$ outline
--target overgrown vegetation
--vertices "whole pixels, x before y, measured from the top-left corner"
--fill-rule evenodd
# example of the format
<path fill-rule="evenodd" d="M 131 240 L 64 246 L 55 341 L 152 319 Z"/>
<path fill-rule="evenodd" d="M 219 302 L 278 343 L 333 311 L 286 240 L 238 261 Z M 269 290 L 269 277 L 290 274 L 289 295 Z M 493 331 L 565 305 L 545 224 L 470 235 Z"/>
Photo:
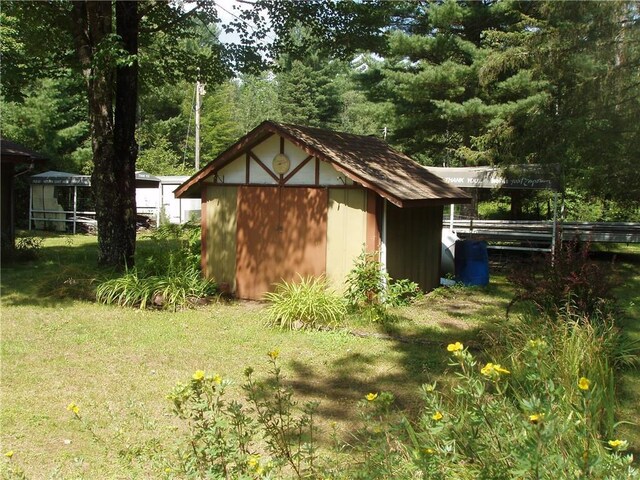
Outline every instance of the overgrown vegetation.
<path fill-rule="evenodd" d="M 434 299 L 393 310 L 401 319 L 389 327 L 401 340 L 372 336 L 363 338 L 336 331 L 288 332 L 263 328 L 264 308 L 254 303 L 215 304 L 203 310 L 153 312 L 116 308 L 37 293 L 50 278 L 96 277 L 94 238 L 83 236 L 57 236 L 46 238 L 38 263 L 2 266 L 2 408 L 0 434 L 5 456 L 0 464 L 1 475 L 24 475 L 29 478 L 51 477 L 74 478 L 200 478 L 197 472 L 190 436 L 185 439 L 167 417 L 167 394 L 179 378 L 188 378 L 198 369 L 219 373 L 226 379 L 242 379 L 245 365 L 254 365 L 275 346 L 291 355 L 279 360 L 281 388 L 295 391 L 290 412 L 294 420 L 302 418 L 306 401 L 321 401 L 313 416 L 313 440 L 318 453 L 312 469 L 319 478 L 448 478 L 533 478 L 537 452 L 530 449 L 538 432 L 543 440 L 539 452 L 545 463 L 540 465 L 540 478 L 566 478 L 568 474 L 558 470 L 562 458 L 569 472 L 583 473 L 585 467 L 574 456 L 589 438 L 589 478 L 637 478 L 637 474 L 623 465 L 628 459 L 625 447 L 636 453 L 639 438 L 636 422 L 640 379 L 634 366 L 638 333 L 638 290 L 637 248 L 627 247 L 619 269 L 625 280 L 616 290 L 625 316 L 622 331 L 617 326 L 621 319 L 616 315 L 580 317 L 573 308 L 560 308 L 558 316 L 548 319 L 536 312 L 498 324 L 513 291 L 499 271 L 486 289 L 454 288 Z M 260 428 L 254 424 L 257 437 L 245 464 L 247 478 L 288 478 L 296 475 L 288 463 L 277 464 Z M 476 363 L 468 385 L 482 384 L 483 395 L 455 393 L 466 382 L 455 352 L 466 351 Z M 257 419 L 246 392 L 222 379 L 225 403 L 242 403 L 245 415 Z M 139 258 L 175 248 L 174 237 L 163 240 L 142 236 L 138 247 Z M 264 401 L 272 400 L 273 374 L 252 373 L 252 381 L 263 390 Z M 361 323 L 368 332 L 388 331 L 382 324 Z M 487 428 L 509 428 L 503 436 L 490 437 Z M 540 403 L 527 406 L 519 401 L 535 394 Z M 529 464 L 530 470 L 518 476 L 499 472 L 523 470 Z M 188 458 L 172 454 L 180 443 Z M 455 405 L 468 398 L 466 415 Z M 581 376 L 588 380 L 588 391 L 578 386 Z M 300 443 L 310 444 L 308 427 Z M 575 445 L 564 444 L 576 430 Z M 589 437 L 577 427 L 589 424 Z M 418 443 L 413 442 L 407 423 L 414 430 Z M 29 375 L 24 374 L 25 359 L 29 359 Z M 71 401 L 80 411 L 66 410 Z M 446 366 L 447 353 L 451 355 L 452 365 Z M 216 376 L 207 374 L 212 382 L 218 386 Z M 586 399 L 591 410 L 581 410 Z M 498 451 L 509 455 L 495 459 Z M 465 343 L 459 350 L 454 340 Z"/>
<path fill-rule="evenodd" d="M 9 245 L 9 242 L 2 241 L 2 261 L 7 263 L 16 262 L 22 262 L 34 260 L 38 258 L 42 245 L 43 239 L 39 237 L 30 235 L 16 238 L 15 245 Z"/>
<path fill-rule="evenodd" d="M 267 309 L 267 325 L 289 330 L 308 329 L 332 329 L 341 324 L 346 314 L 346 307 L 343 299 L 329 288 L 326 278 L 300 277 L 298 281 L 288 282 L 284 281 L 276 285 L 274 291 L 266 293 L 264 298 L 272 303 Z"/>
<path fill-rule="evenodd" d="M 616 284 L 613 268 L 608 268 L 590 258 L 590 242 L 582 243 L 576 241 L 558 243 L 555 255 L 536 256 L 526 265 L 517 265 L 508 276 L 517 291 L 507 310 L 507 314 L 512 306 L 519 302 L 531 302 L 540 314 L 556 317 L 567 310 L 585 318 L 602 313 L 606 315 L 613 308 L 614 302 L 612 291 Z"/>
<path fill-rule="evenodd" d="M 197 370 L 189 383 L 177 385 L 169 397 L 173 404 L 176 415 L 189 423 L 189 445 L 179 454 L 180 462 L 178 470 L 189 478 L 279 478 L 283 472 L 289 472 L 296 478 L 316 478 L 317 448 L 314 436 L 315 430 L 314 417 L 318 402 L 307 402 L 300 410 L 296 411 L 297 402 L 293 400 L 293 390 L 284 384 L 280 366 L 277 361 L 279 354 L 278 350 L 269 351 L 270 382 L 261 382 L 254 379 L 252 367 L 245 370 L 245 382 L 242 387 L 246 395 L 245 403 L 225 400 L 225 391 L 231 382 L 222 379 L 220 375 L 206 376 L 204 371 Z"/>
<path fill-rule="evenodd" d="M 214 281 L 203 278 L 200 269 L 200 225 L 187 223 L 181 225 L 167 224 L 161 226 L 151 235 L 156 246 L 139 260 L 137 267 L 127 271 L 120 277 L 107 280 L 99 284 L 96 291 L 96 298 L 98 302 L 138 308 L 142 309 L 151 307 L 170 308 L 176 309 L 196 305 L 216 292 L 216 285 Z"/>
<path fill-rule="evenodd" d="M 351 310 L 361 313 L 373 321 L 384 320 L 388 318 L 387 309 L 391 307 L 406 306 L 423 295 L 417 284 L 406 279 L 396 280 L 392 279 L 380 261 L 378 252 L 367 252 L 363 251 L 355 261 L 353 269 L 349 272 L 346 278 L 346 287 L 345 298 Z"/>
<path fill-rule="evenodd" d="M 481 362 L 458 341 L 447 346 L 454 380 L 451 389 L 438 389 L 436 384 L 422 385 L 423 409 L 416 421 L 407 418 L 393 405 L 394 397 L 390 392 L 368 392 L 360 403 L 362 424 L 347 443 L 338 439 L 332 460 L 321 462 L 317 456 L 317 434 L 313 416 L 319 406 L 312 401 L 297 411 L 292 390 L 285 385 L 277 361 L 278 351 L 269 352 L 270 378 L 260 383 L 253 379 L 253 368 L 246 369 L 245 403 L 226 402 L 223 396 L 229 383 L 217 375 L 206 377 L 204 371 L 197 371 L 189 383 L 178 385 L 170 397 L 180 418 L 188 421 L 190 429 L 188 447 L 180 453 L 179 471 L 191 478 L 213 477 L 374 479 L 379 478 L 451 478 L 462 479 L 551 478 L 638 479 L 640 472 L 631 465 L 633 457 L 625 453 L 629 442 L 616 437 L 610 388 L 612 371 L 597 348 L 599 342 L 607 339 L 607 332 L 593 334 L 585 322 L 575 322 L 576 335 L 551 338 L 530 334 L 519 339 L 525 341 L 505 363 Z M 564 359 L 580 361 L 560 364 Z M 561 346 L 549 343 L 561 339 Z M 580 358 L 570 358 L 579 351 Z"/>

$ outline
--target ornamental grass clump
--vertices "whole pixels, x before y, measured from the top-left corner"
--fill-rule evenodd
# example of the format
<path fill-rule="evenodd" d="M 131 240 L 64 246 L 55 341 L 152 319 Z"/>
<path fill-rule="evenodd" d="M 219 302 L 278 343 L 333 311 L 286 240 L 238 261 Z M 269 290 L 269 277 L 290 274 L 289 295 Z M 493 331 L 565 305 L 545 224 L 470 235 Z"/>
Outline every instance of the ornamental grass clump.
<path fill-rule="evenodd" d="M 198 303 L 198 299 L 202 299 L 214 294 L 216 290 L 215 282 L 202 278 L 200 271 L 194 267 L 187 267 L 184 271 L 158 276 L 143 276 L 135 269 L 130 270 L 120 277 L 108 280 L 102 283 L 96 289 L 96 300 L 101 303 L 144 309 L 153 306 L 163 308 L 184 308 Z"/>
<path fill-rule="evenodd" d="M 288 282 L 284 281 L 276 285 L 274 292 L 265 293 L 264 298 L 272 304 L 268 307 L 266 321 L 269 326 L 273 326 L 288 330 L 309 329 L 313 330 L 324 329 L 334 329 L 341 324 L 346 313 L 346 307 L 342 298 L 329 289 L 327 281 L 324 277 L 304 277 L 300 276 L 297 282 Z"/>

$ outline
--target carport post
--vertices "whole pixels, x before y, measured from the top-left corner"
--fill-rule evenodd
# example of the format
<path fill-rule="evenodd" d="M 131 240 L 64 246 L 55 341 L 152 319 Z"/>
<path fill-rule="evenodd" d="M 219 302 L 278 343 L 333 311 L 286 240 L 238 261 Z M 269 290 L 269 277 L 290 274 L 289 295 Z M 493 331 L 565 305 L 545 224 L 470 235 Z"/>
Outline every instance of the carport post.
<path fill-rule="evenodd" d="M 77 210 L 77 185 L 74 185 L 73 209 L 73 233 L 75 236 L 76 232 Z"/>
<path fill-rule="evenodd" d="M 553 217 L 552 232 L 551 247 L 552 265 L 555 259 L 556 247 L 557 223 L 557 211 L 558 195 L 557 190 L 554 194 L 554 210 Z"/>
<path fill-rule="evenodd" d="M 454 224 L 455 204 L 451 204 L 450 207 L 450 230 L 454 231 L 453 230 Z"/>
<path fill-rule="evenodd" d="M 157 205 L 156 218 L 156 227 L 157 229 L 160 225 L 161 214 L 161 210 L 163 206 L 163 185 L 162 181 L 160 181 L 159 186 L 158 201 Z"/>
<path fill-rule="evenodd" d="M 387 200 L 383 199 L 382 219 L 381 232 L 381 237 L 380 258 L 381 268 L 385 273 L 387 270 L 387 206 Z M 387 287 L 386 282 L 386 276 L 383 276 L 383 289 L 385 292 Z"/>
<path fill-rule="evenodd" d="M 28 230 L 31 231 L 32 229 L 33 208 L 33 185 L 31 182 L 29 190 L 29 225 Z"/>

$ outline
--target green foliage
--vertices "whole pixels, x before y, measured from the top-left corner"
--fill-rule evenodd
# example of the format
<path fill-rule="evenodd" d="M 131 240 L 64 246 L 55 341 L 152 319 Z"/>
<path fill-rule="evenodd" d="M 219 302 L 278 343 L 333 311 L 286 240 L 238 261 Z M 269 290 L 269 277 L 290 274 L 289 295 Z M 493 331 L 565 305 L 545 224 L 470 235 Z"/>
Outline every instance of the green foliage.
<path fill-rule="evenodd" d="M 168 397 L 173 403 L 175 413 L 179 418 L 187 421 L 189 426 L 189 445 L 180 455 L 180 470 L 190 478 L 283 478 L 282 474 L 286 472 L 288 477 L 299 478 L 315 478 L 317 457 L 314 418 L 318 406 L 317 402 L 308 402 L 298 412 L 292 390 L 284 384 L 280 366 L 277 360 L 279 353 L 275 350 L 269 353 L 270 377 L 268 382 L 259 382 L 254 379 L 252 367 L 245 370 L 246 381 L 242 387 L 246 395 L 245 404 L 225 399 L 225 389 L 231 383 L 218 375 L 206 376 L 204 371 L 196 371 L 189 383 L 177 385 Z"/>
<path fill-rule="evenodd" d="M 379 255 L 376 251 L 372 253 L 363 251 L 354 262 L 354 267 L 348 274 L 345 281 L 347 289 L 345 295 L 348 304 L 352 309 L 360 311 L 374 321 L 386 318 L 386 307 L 409 305 L 423 294 L 417 284 L 406 279 L 395 280 L 390 277 L 379 260 Z"/>
<path fill-rule="evenodd" d="M 91 159 L 91 152 L 85 147 L 89 137 L 89 125 L 86 118 L 86 110 L 83 106 L 83 85 L 81 79 L 71 71 L 62 71 L 59 77 L 52 79 L 42 79 L 35 81 L 33 88 L 23 88 L 24 98 L 19 101 L 8 102 L 2 98 L 3 120 L 1 130 L 4 137 L 25 145 L 47 156 L 58 170 L 77 172 L 87 172 Z"/>
<path fill-rule="evenodd" d="M 514 304 L 521 302 L 531 302 L 540 313 L 555 317 L 564 311 L 586 316 L 595 315 L 601 312 L 607 313 L 614 307 L 612 290 L 615 286 L 614 277 L 601 265 L 590 259 L 590 244 L 570 241 L 558 245 L 554 256 L 534 257 L 526 269 L 520 265 L 511 271 L 508 278 L 515 285 L 516 293 L 507 310 L 507 315 Z"/>
<path fill-rule="evenodd" d="M 37 259 L 39 257 L 42 245 L 43 239 L 35 236 L 25 236 L 16 238 L 14 246 L 10 245 L 5 241 L 3 241 L 2 248 L 2 257 L 3 263 L 9 263 L 13 261 L 17 262 L 30 261 Z"/>
<path fill-rule="evenodd" d="M 625 454 L 629 442 L 615 437 L 616 426 L 613 422 L 613 402 L 609 394 L 614 381 L 606 352 L 598 349 L 601 342 L 610 342 L 615 332 L 590 330 L 587 322 L 574 322 L 574 334 L 566 335 L 568 323 L 546 322 L 532 336 L 531 329 L 507 327 L 508 340 L 498 337 L 509 356 L 505 363 L 481 362 L 459 342 L 448 344 L 451 387 L 442 391 L 435 383 L 422 385 L 423 408 L 416 421 L 411 421 L 395 408 L 393 394 L 386 392 L 370 392 L 359 402 L 361 425 L 345 442 L 334 435 L 338 455 L 325 462 L 318 462 L 316 450 L 317 435 L 313 420 L 318 404 L 307 404 L 296 417 L 292 390 L 283 385 L 277 350 L 270 352 L 271 378 L 262 382 L 253 380 L 253 368 L 246 369 L 246 403 L 224 401 L 225 387 L 230 384 L 218 376 L 206 377 L 204 371 L 196 371 L 190 383 L 178 385 L 170 396 L 179 417 L 190 422 L 189 447 L 181 454 L 180 469 L 189 476 L 227 476 L 231 477 L 365 479 L 400 478 L 467 479 L 552 478 L 639 479 L 640 473 L 632 464 L 633 456 Z M 270 453 L 266 459 L 257 455 L 258 451 Z"/>
<path fill-rule="evenodd" d="M 138 267 L 126 272 L 123 276 L 103 282 L 97 288 L 96 297 L 99 302 L 134 307 L 142 309 L 154 306 L 173 309 L 196 305 L 202 300 L 216 292 L 216 282 L 202 278 L 200 267 L 200 225 L 188 222 L 184 224 L 163 224 L 154 233 L 155 247 L 150 254 L 142 257 L 138 262 Z"/>
<path fill-rule="evenodd" d="M 269 292 L 264 295 L 265 299 L 272 302 L 267 311 L 267 324 L 289 330 L 300 329 L 332 329 L 341 324 L 346 313 L 346 307 L 342 299 L 329 289 L 327 281 L 324 277 L 317 278 L 313 277 L 300 277 L 298 281 L 288 282 L 284 281 L 276 285 L 274 292 Z"/>
<path fill-rule="evenodd" d="M 260 75 L 245 75 L 241 76 L 237 84 L 235 104 L 235 121 L 241 134 L 245 134 L 255 127 L 263 121 L 268 119 L 276 121 L 280 120 L 280 110 L 278 101 L 277 84 L 275 76 L 272 72 L 265 72 Z"/>
<path fill-rule="evenodd" d="M 205 298 L 215 293 L 216 287 L 214 282 L 202 278 L 200 271 L 193 267 L 189 267 L 177 273 L 160 276 L 144 276 L 135 269 L 128 271 L 121 277 L 105 281 L 98 285 L 96 292 L 96 298 L 98 302 L 145 309 L 152 306 L 177 309 L 196 305 L 199 299 Z"/>

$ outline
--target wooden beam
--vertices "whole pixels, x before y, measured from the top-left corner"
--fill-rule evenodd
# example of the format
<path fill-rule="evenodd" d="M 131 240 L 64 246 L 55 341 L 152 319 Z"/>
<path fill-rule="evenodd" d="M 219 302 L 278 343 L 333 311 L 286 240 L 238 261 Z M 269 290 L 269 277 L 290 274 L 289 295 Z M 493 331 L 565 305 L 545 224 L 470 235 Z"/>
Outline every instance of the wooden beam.
<path fill-rule="evenodd" d="M 308 156 L 283 179 L 283 183 L 286 183 L 298 172 L 308 163 L 315 157 L 312 156 Z"/>
<path fill-rule="evenodd" d="M 281 179 L 264 164 L 252 151 L 247 152 L 256 163 L 257 163 L 279 184 L 281 183 Z"/>

